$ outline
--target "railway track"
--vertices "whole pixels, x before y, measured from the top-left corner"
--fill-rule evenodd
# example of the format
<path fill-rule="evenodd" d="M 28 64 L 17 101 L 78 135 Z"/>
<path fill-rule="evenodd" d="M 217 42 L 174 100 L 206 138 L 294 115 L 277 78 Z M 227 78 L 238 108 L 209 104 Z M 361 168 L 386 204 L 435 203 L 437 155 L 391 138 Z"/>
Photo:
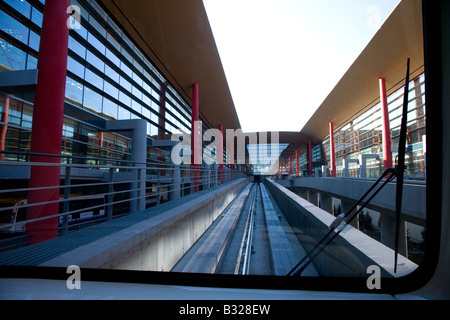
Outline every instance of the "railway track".
<path fill-rule="evenodd" d="M 300 260 L 304 253 L 300 245 L 296 243 L 293 234 L 283 215 L 263 185 L 259 183 L 253 183 L 246 186 L 243 190 L 222 214 L 176 265 L 172 271 L 181 272 L 208 273 L 246 275 L 286 275 L 292 266 Z"/>

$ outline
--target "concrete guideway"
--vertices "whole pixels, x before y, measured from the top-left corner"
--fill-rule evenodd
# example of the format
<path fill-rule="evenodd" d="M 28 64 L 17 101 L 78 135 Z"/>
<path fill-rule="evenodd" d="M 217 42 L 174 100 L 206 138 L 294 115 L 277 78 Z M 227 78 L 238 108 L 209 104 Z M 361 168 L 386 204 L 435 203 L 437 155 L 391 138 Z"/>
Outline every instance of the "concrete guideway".
<path fill-rule="evenodd" d="M 262 184 L 253 184 L 252 186 L 248 185 L 216 221 L 211 227 L 196 243 L 177 264 L 172 271 L 181 272 L 234 274 L 269 275 L 285 276 L 298 262 L 306 253 L 298 241 L 283 214 Z M 311 265 L 304 274 L 308 276 L 318 276 L 317 271 Z"/>
<path fill-rule="evenodd" d="M 267 226 L 267 230 L 272 257 L 274 272 L 275 275 L 286 276 L 292 269 L 306 254 L 306 252 L 296 238 L 289 238 L 288 234 L 293 235 L 293 232 L 287 222 L 283 223 L 285 220 L 281 211 L 272 200 L 264 184 L 260 184 L 262 201 L 264 208 L 265 217 Z M 318 276 L 317 272 L 311 264 L 304 272 L 304 276 Z"/>
<path fill-rule="evenodd" d="M 246 200 L 250 192 L 251 186 L 249 183 L 243 190 L 208 230 L 178 262 L 172 270 L 174 272 L 209 273 L 214 273 L 224 250 L 228 243 L 235 226 L 244 206 Z"/>

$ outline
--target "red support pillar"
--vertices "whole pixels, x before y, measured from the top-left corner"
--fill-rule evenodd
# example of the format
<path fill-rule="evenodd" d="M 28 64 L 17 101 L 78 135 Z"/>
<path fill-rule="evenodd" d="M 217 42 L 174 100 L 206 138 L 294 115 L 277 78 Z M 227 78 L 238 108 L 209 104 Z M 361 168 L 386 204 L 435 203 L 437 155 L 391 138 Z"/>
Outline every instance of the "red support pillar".
<path fill-rule="evenodd" d="M 38 80 L 35 92 L 35 100 L 33 114 L 31 146 L 31 152 L 56 155 L 61 155 L 64 108 L 69 31 L 67 23 L 69 16 L 67 10 L 70 5 L 70 0 L 47 0 L 45 5 L 38 60 Z M 56 165 L 52 167 L 41 167 L 31 166 L 29 188 L 57 187 L 53 189 L 35 190 L 28 192 L 28 204 L 55 201 L 59 200 L 60 167 Z M 42 242 L 58 236 L 58 217 L 37 221 L 27 225 L 27 234 L 31 235 L 31 244 Z M 59 213 L 59 203 L 32 206 L 27 209 L 27 220 L 48 217 Z M 31 156 L 31 162 L 61 163 L 59 157 Z"/>
<path fill-rule="evenodd" d="M 0 151 L 5 151 L 6 143 L 6 136 L 8 127 L 9 113 L 9 96 L 5 96 L 3 111 L 2 113 L 1 120 L 4 124 L 5 125 L 1 125 L 0 134 Z M 1 153 L 3 154 L 0 154 L 0 160 L 5 160 L 5 154 Z"/>
<path fill-rule="evenodd" d="M 393 165 L 392 159 L 391 142 L 391 133 L 390 128 L 389 113 L 387 99 L 387 93 L 386 88 L 385 79 L 381 78 L 379 79 L 380 93 L 380 97 L 382 113 L 382 119 L 383 123 L 382 128 L 382 133 L 383 163 L 384 169 L 391 168 Z"/>
<path fill-rule="evenodd" d="M 336 157 L 335 148 L 334 131 L 334 127 L 333 122 L 330 122 L 329 124 L 330 138 L 330 169 L 331 177 L 336 177 Z"/>
<path fill-rule="evenodd" d="M 295 176 L 298 177 L 299 175 L 299 163 L 298 154 L 298 150 L 296 150 L 295 153 L 295 159 L 296 167 Z"/>
<path fill-rule="evenodd" d="M 218 154 L 219 168 L 219 175 L 220 183 L 223 184 L 224 182 L 224 172 L 223 153 L 224 146 L 223 133 L 224 129 L 222 124 L 220 124 L 219 127 L 219 129 L 221 133 L 221 137 L 219 141 L 219 148 L 220 150 Z"/>
<path fill-rule="evenodd" d="M 312 157 L 312 142 L 313 141 L 309 140 L 308 149 L 308 160 L 309 174 L 310 178 L 312 175 L 313 168 Z"/>
<path fill-rule="evenodd" d="M 199 87 L 197 82 L 193 86 L 192 118 L 191 135 L 191 162 L 193 170 L 194 175 L 193 179 L 194 185 L 194 192 L 198 192 L 198 168 L 200 164 L 200 153 L 201 149 L 200 144 L 200 132 L 201 128 L 199 126 Z"/>

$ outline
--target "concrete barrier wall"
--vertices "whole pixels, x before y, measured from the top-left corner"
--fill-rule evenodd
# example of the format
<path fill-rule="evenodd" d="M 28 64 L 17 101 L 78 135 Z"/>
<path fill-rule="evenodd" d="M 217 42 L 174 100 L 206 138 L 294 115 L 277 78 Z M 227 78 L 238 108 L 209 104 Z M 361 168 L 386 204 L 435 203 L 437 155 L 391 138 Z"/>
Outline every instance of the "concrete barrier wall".
<path fill-rule="evenodd" d="M 341 199 L 359 200 L 375 181 L 374 179 L 342 178 L 329 178 L 304 177 L 291 180 L 280 180 L 279 183 L 285 187 L 296 187 L 323 192 Z M 425 182 L 414 182 L 406 181 L 404 185 L 402 207 L 402 220 L 410 222 L 424 227 L 426 219 L 426 186 Z M 368 208 L 394 215 L 396 206 L 396 187 L 395 183 L 388 183 L 371 202 Z"/>
<path fill-rule="evenodd" d="M 212 224 L 220 214 L 248 183 L 248 179 L 239 179 L 220 186 L 189 199 L 183 198 L 179 200 L 179 205 L 159 214 L 122 230 L 64 254 L 41 265 L 46 266 L 67 267 L 69 262 L 84 268 L 94 268 L 153 271 L 170 271 L 177 262 Z"/>
<path fill-rule="evenodd" d="M 368 277 L 367 268 L 372 265 L 376 265 L 380 267 L 383 277 L 399 277 L 410 273 L 416 269 L 417 265 L 400 255 L 397 273 L 394 273 L 394 251 L 351 226 L 347 226 L 343 232 L 314 259 L 313 264 L 320 276 L 341 277 Z M 277 183 L 267 180 L 265 183 L 296 234 L 300 242 L 308 253 L 329 230 L 329 227 L 335 218 L 330 214 L 300 197 Z"/>

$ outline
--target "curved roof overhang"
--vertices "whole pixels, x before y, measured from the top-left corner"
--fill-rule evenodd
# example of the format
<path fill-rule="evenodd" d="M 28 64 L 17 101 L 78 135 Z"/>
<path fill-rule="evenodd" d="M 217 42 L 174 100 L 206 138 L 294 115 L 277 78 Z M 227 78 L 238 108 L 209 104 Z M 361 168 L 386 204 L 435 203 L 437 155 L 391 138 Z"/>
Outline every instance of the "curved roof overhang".
<path fill-rule="evenodd" d="M 188 102 L 192 102 L 192 85 L 199 82 L 200 115 L 211 128 L 217 128 L 222 123 L 225 129 L 241 129 L 238 117 L 204 6 L 201 0 L 180 1 L 176 0 L 99 0 L 120 24 L 135 42 L 154 63 L 161 72 Z M 423 72 L 424 59 L 422 15 L 421 0 L 403 0 L 394 10 L 366 47 L 300 132 L 280 132 L 279 142 L 295 145 L 307 145 L 310 140 L 317 143 L 329 136 L 329 121 L 333 122 L 336 130 L 377 103 L 379 99 L 378 78 L 385 78 L 387 87 L 393 90 L 400 88 L 405 77 L 406 59 L 411 57 L 411 69 L 414 76 Z"/>
<path fill-rule="evenodd" d="M 221 123 L 227 128 L 237 129 L 241 127 L 209 22 L 202 0 L 131 0 L 99 0 L 132 39 L 142 50 L 172 85 L 183 97 L 188 103 L 192 104 L 192 87 L 195 83 L 199 84 L 200 117 L 212 128 L 217 128 Z"/>
<path fill-rule="evenodd" d="M 385 78 L 387 87 L 391 92 L 403 87 L 406 74 L 407 57 L 411 59 L 411 79 L 424 72 L 424 57 L 422 11 L 421 0 L 403 0 L 394 10 L 367 46 L 306 124 L 300 132 L 309 137 L 316 143 L 321 141 L 329 135 L 329 123 L 333 122 L 335 130 L 345 125 L 358 115 L 364 112 L 379 102 L 379 78 Z"/>

